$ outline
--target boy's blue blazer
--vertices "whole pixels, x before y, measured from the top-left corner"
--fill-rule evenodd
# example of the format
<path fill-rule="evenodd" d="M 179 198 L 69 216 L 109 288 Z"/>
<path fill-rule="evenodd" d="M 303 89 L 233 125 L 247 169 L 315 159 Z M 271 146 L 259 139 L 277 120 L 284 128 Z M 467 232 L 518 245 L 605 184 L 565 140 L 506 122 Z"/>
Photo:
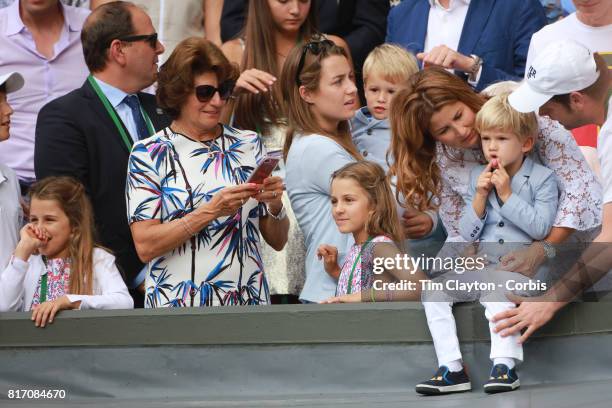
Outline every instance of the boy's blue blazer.
<path fill-rule="evenodd" d="M 485 166 L 483 165 L 475 167 L 470 174 L 470 184 L 468 190 L 468 197 L 465 197 L 466 207 L 459 226 L 461 236 L 468 241 L 494 242 L 500 244 L 508 243 L 527 242 L 544 239 L 549 233 L 555 219 L 558 203 L 558 188 L 556 179 L 552 170 L 533 162 L 530 158 L 526 157 L 521 167 L 511 180 L 512 195 L 503 205 L 499 203 L 494 188 L 489 195 L 484 218 L 479 218 L 472 207 L 477 181 Z"/>

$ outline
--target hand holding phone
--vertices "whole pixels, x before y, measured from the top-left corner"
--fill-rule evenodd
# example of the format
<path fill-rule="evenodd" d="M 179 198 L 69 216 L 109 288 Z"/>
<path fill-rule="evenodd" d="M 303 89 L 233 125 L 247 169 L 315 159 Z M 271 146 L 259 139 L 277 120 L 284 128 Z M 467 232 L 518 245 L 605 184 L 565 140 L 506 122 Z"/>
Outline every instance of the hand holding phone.
<path fill-rule="evenodd" d="M 265 182 L 263 181 L 270 176 L 278 164 L 282 157 L 282 153 L 279 151 L 272 151 L 266 154 L 259 164 L 252 173 L 246 183 L 251 183 L 261 185 Z"/>

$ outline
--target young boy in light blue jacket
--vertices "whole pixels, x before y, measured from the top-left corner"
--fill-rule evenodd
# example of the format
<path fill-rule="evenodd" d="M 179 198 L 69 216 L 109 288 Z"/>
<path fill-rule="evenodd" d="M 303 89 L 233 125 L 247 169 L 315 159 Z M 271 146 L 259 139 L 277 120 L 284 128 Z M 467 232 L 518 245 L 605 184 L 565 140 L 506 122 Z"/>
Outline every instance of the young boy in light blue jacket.
<path fill-rule="evenodd" d="M 383 44 L 370 52 L 363 65 L 364 90 L 367 105 L 359 109 L 351 122 L 351 130 L 354 143 L 366 160 L 374 162 L 382 166 L 384 170 L 388 173 L 387 154 L 391 141 L 391 133 L 388 118 L 391 101 L 394 95 L 404 87 L 410 76 L 419 71 L 415 57 L 400 46 L 389 44 Z"/>
<path fill-rule="evenodd" d="M 395 94 L 405 87 L 410 77 L 419 70 L 416 58 L 402 47 L 391 44 L 383 44 L 371 51 L 363 64 L 364 89 L 367 105 L 357 110 L 355 116 L 351 122 L 351 130 L 354 143 L 365 159 L 380 164 L 387 173 L 389 169 L 389 164 L 393 161 L 393 157 L 386 157 L 391 144 L 391 131 L 388 118 L 391 102 Z M 408 244 L 414 253 L 432 256 L 436 254 L 445 240 L 446 236 L 436 211 L 427 211 L 426 214 L 431 218 L 432 224 L 431 232 L 427 235 L 417 237 L 413 236 L 408 240 Z M 420 214 L 411 208 L 402 208 L 398 203 L 398 211 L 405 225 Z"/>
<path fill-rule="evenodd" d="M 467 242 L 488 243 L 484 252 L 480 247 L 479 255 L 484 255 L 492 265 L 479 270 L 459 274 L 452 272 L 444 279 L 494 284 L 495 290 L 468 290 L 449 297 L 439 291 L 424 294 L 423 303 L 437 356 L 439 368 L 432 378 L 416 386 L 416 391 L 422 394 L 442 394 L 471 390 L 471 384 L 463 365 L 452 309 L 452 305 L 460 296 L 462 301 L 478 299 L 486 310 L 485 315 L 489 320 L 497 313 L 516 307 L 504 294 L 512 282 L 533 283 L 519 274 L 499 270 L 499 257 L 509 251 L 508 245 L 542 240 L 549 234 L 554 222 L 558 204 L 558 185 L 553 171 L 536 163 L 527 155 L 534 145 L 534 138 L 538 131 L 538 123 L 534 113 L 519 113 L 510 106 L 507 94 L 501 94 L 487 101 L 476 116 L 475 129 L 480 133 L 483 153 L 488 164 L 474 167 L 471 173 L 465 211 L 460 221 L 460 233 Z M 503 337 L 493 331 L 494 324 L 490 322 L 491 348 L 490 356 L 493 366 L 489 379 L 484 386 L 485 393 L 513 391 L 521 385 L 514 366 L 523 360 L 523 348 L 518 342 L 519 334 Z M 542 241 L 545 251 L 547 243 Z"/>

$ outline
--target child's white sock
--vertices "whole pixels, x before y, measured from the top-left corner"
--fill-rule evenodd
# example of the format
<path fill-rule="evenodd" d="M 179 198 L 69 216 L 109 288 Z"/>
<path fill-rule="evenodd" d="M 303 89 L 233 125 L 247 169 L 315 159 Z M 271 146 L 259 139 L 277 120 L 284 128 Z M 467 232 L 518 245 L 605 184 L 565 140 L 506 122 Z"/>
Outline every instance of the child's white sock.
<path fill-rule="evenodd" d="M 455 360 L 442 364 L 443 365 L 447 367 L 448 367 L 449 371 L 454 372 L 458 372 L 462 370 L 463 368 L 462 362 L 459 358 L 458 360 Z"/>
<path fill-rule="evenodd" d="M 499 364 L 503 364 L 507 366 L 510 370 L 511 369 L 515 367 L 515 360 L 512 358 L 494 358 L 493 362 L 495 366 L 496 365 Z"/>

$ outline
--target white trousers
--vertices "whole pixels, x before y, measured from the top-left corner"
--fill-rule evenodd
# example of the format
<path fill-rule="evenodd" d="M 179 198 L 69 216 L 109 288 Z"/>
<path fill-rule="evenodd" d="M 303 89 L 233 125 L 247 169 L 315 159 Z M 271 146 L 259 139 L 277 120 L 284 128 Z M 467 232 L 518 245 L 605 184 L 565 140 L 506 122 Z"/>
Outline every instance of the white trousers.
<path fill-rule="evenodd" d="M 426 313 L 428 324 L 433 340 L 439 366 L 445 365 L 449 362 L 462 359 L 457 334 L 455 321 L 452 311 L 452 302 L 424 302 L 423 305 Z M 491 322 L 492 317 L 498 313 L 515 307 L 514 303 L 510 302 L 487 302 L 483 300 L 480 302 L 485 308 L 485 315 L 489 321 L 489 325 L 491 337 L 491 346 L 490 357 L 492 361 L 495 358 L 513 358 L 519 361 L 523 361 L 523 350 L 522 345 L 518 344 L 519 334 L 503 337 L 498 333 L 494 333 L 493 329 L 496 324 Z"/>
<path fill-rule="evenodd" d="M 452 306 L 458 299 L 440 292 L 434 293 L 425 291 L 423 295 L 423 302 L 428 324 L 433 340 L 439 366 L 445 365 L 449 362 L 462 359 L 457 334 L 455 320 L 452 311 Z M 480 292 L 475 294 L 468 293 L 461 297 L 463 301 L 478 300 L 485 308 L 485 315 L 489 322 L 491 341 L 491 347 L 490 356 L 491 360 L 498 358 L 513 358 L 519 362 L 523 360 L 523 347 L 517 342 L 521 334 L 516 334 L 504 337 L 492 330 L 497 325 L 490 320 L 495 314 L 517 307 L 514 303 L 508 301 L 503 293 L 497 292 L 492 293 Z M 464 281 L 483 280 L 483 272 L 475 274 L 468 273 L 461 275 L 446 276 L 446 279 L 458 279 Z M 484 276 L 493 277 L 491 281 L 498 282 L 506 276 L 507 272 L 495 271 L 485 271 Z M 511 277 L 516 278 L 516 274 L 512 274 Z M 525 279 L 518 278 L 518 280 L 529 280 Z"/>

